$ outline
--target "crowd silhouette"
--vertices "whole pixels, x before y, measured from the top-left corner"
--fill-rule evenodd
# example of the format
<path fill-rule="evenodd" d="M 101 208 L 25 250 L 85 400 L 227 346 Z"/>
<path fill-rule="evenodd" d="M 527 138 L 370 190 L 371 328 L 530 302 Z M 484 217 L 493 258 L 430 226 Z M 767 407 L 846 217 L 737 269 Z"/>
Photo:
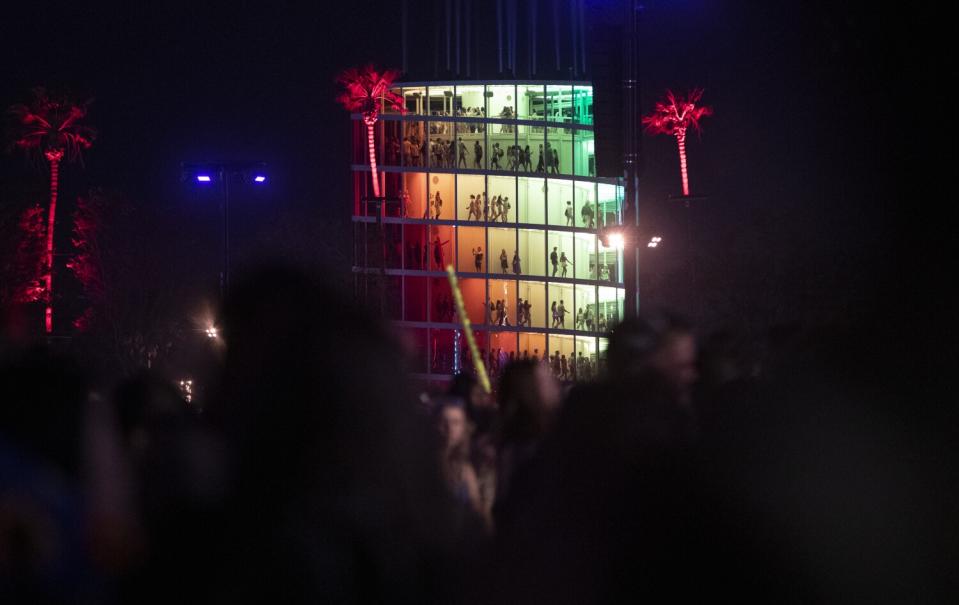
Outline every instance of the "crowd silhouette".
<path fill-rule="evenodd" d="M 493 349 L 483 355 L 495 388 L 488 394 L 469 371 L 456 376 L 445 392 L 416 393 L 409 376 L 412 343 L 323 282 L 297 270 L 275 266 L 253 273 L 232 288 L 222 312 L 223 351 L 202 401 L 188 402 L 159 369 L 119 378 L 98 373 L 67 350 L 4 339 L 0 351 L 0 603 L 592 603 L 727 600 L 798 603 L 830 601 L 928 602 L 953 585 L 946 570 L 955 551 L 953 503 L 943 469 L 954 456 L 899 404 L 932 394 L 894 380 L 897 361 L 888 349 L 878 356 L 881 329 L 801 327 L 773 334 L 759 346 L 729 330 L 701 337 L 694 326 L 664 311 L 624 320 L 611 331 L 605 357 Z M 510 323 L 506 301 L 493 302 L 490 322 Z M 529 324 L 528 300 L 515 315 L 517 324 Z M 554 323 L 570 312 L 558 301 Z"/>

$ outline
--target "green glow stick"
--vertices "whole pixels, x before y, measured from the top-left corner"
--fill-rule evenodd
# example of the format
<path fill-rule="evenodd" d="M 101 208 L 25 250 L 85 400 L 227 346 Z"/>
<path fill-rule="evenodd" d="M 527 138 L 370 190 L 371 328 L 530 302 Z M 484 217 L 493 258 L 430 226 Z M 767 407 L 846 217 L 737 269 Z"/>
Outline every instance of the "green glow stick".
<path fill-rule="evenodd" d="M 451 264 L 446 267 L 447 274 L 460 321 L 463 327 L 478 379 L 484 390 L 487 394 L 491 393 L 491 387 L 485 366 L 480 356 L 476 343 L 470 321 L 467 315 L 461 292 L 455 272 L 454 268 Z"/>

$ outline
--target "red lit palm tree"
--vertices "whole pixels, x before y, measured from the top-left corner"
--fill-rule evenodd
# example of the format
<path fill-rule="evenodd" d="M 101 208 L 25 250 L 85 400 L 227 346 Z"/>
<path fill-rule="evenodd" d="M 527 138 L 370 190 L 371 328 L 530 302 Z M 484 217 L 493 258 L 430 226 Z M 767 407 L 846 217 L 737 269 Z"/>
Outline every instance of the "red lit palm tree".
<path fill-rule="evenodd" d="M 13 144 L 29 153 L 41 155 L 48 162 L 50 170 L 50 197 L 46 233 L 46 258 L 44 272 L 46 310 L 45 315 L 45 328 L 47 333 L 51 333 L 53 324 L 53 290 L 54 234 L 59 177 L 59 168 L 61 161 L 81 160 L 81 152 L 91 146 L 96 134 L 95 130 L 83 123 L 89 102 L 78 103 L 68 98 L 50 96 L 44 88 L 34 88 L 31 104 L 19 104 L 11 107 L 10 112 L 16 119 L 17 128 Z"/>
<path fill-rule="evenodd" d="M 700 89 L 694 89 L 684 98 L 677 99 L 670 89 L 666 91 L 665 102 L 657 102 L 653 114 L 642 117 L 642 123 L 646 125 L 646 129 L 653 134 L 668 134 L 676 137 L 678 145 L 683 192 L 683 196 L 689 196 L 689 191 L 685 145 L 687 128 L 692 126 L 695 130 L 700 131 L 699 122 L 701 118 L 712 114 L 712 109 L 708 107 L 697 107 L 696 104 L 704 92 Z"/>
<path fill-rule="evenodd" d="M 367 129 L 368 154 L 372 175 L 374 197 L 380 198 L 380 190 L 375 153 L 374 136 L 374 125 L 378 121 L 381 104 L 385 103 L 392 109 L 405 113 L 405 108 L 402 97 L 389 89 L 400 74 L 398 70 L 386 70 L 380 73 L 371 64 L 360 68 L 351 68 L 344 71 L 337 77 L 337 82 L 345 87 L 345 91 L 336 98 L 348 111 L 361 113 Z"/>

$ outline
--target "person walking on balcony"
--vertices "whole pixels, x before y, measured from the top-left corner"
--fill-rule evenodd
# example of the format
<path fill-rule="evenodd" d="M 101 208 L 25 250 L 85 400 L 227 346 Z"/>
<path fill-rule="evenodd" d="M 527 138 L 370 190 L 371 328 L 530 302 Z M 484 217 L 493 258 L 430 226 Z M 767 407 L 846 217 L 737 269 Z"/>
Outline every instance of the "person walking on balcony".
<path fill-rule="evenodd" d="M 588 198 L 587 198 L 581 210 L 581 214 L 582 220 L 584 224 L 587 228 L 592 229 L 595 227 L 594 218 L 594 213 L 592 205 Z"/>
<path fill-rule="evenodd" d="M 475 195 L 470 195 L 470 199 L 466 210 L 468 211 L 468 216 L 467 220 L 473 220 L 476 210 Z"/>
<path fill-rule="evenodd" d="M 478 140 L 474 142 L 474 169 L 482 169 L 483 148 Z"/>
<path fill-rule="evenodd" d="M 556 312 L 559 319 L 559 327 L 566 329 L 565 328 L 565 315 L 569 313 L 569 312 L 566 308 L 563 300 L 561 300 L 557 308 Z"/>
<path fill-rule="evenodd" d="M 457 168 L 462 167 L 466 168 L 468 167 L 466 158 L 467 150 L 465 145 L 461 139 L 458 144 L 458 159 Z"/>
<path fill-rule="evenodd" d="M 550 260 L 552 267 L 552 276 L 555 277 L 558 269 L 559 260 L 558 251 L 557 253 L 558 247 L 554 246 L 553 250 L 550 255 Z"/>
<path fill-rule="evenodd" d="M 473 250 L 475 272 L 482 272 L 482 269 L 484 254 L 482 247 L 478 247 Z"/>
<path fill-rule="evenodd" d="M 517 275 L 521 275 L 521 260 L 517 250 L 514 250 L 514 254 L 512 260 L 512 265 L 513 273 Z"/>
<path fill-rule="evenodd" d="M 509 265 L 509 259 L 505 249 L 502 249 L 500 257 L 501 269 L 503 274 L 508 273 Z"/>
<path fill-rule="evenodd" d="M 490 169 L 500 170 L 499 159 L 503 153 L 498 142 L 493 144 L 490 156 Z"/>
<path fill-rule="evenodd" d="M 571 200 L 566 202 L 566 208 L 564 213 L 566 220 L 566 226 L 573 226 L 574 220 L 574 212 Z"/>
<path fill-rule="evenodd" d="M 565 252 L 561 252 L 560 263 L 562 266 L 562 272 L 561 277 L 567 277 L 567 272 L 570 262 Z"/>

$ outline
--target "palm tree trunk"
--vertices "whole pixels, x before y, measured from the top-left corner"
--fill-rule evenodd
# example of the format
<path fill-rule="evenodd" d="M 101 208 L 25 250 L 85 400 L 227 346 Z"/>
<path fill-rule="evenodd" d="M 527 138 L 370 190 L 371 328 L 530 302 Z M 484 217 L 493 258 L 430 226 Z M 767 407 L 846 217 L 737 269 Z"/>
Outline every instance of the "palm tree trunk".
<path fill-rule="evenodd" d="M 677 135 L 677 140 L 679 153 L 680 165 L 683 193 L 684 196 L 689 196 L 687 165 L 685 143 L 685 133 Z"/>
<path fill-rule="evenodd" d="M 374 134 L 374 124 L 368 122 L 367 126 L 368 146 L 369 159 L 372 175 L 374 197 L 379 198 L 380 196 L 380 190 L 375 153 Z"/>
<path fill-rule="evenodd" d="M 46 237 L 46 253 L 47 257 L 45 278 L 46 289 L 45 329 L 47 334 L 52 333 L 53 323 L 53 281 L 54 259 L 54 230 L 58 192 L 59 170 L 59 159 L 52 159 L 50 163 L 50 199 Z"/>

